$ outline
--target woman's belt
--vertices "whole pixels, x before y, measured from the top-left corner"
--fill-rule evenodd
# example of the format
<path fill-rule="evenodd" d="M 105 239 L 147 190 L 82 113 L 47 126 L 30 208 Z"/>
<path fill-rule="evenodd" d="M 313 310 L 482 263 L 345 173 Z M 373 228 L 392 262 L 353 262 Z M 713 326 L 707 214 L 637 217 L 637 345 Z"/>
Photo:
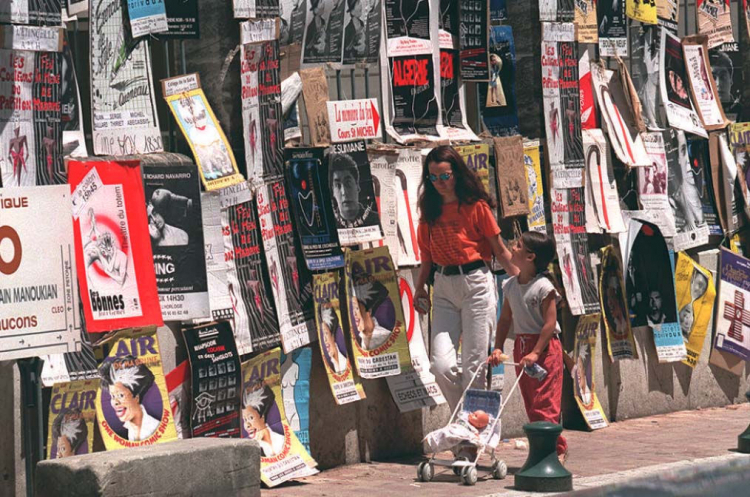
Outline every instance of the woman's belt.
<path fill-rule="evenodd" d="M 487 266 L 483 260 L 478 260 L 466 264 L 460 265 L 454 265 L 442 266 L 434 263 L 435 271 L 438 273 L 448 276 L 463 274 L 467 274 L 471 272 Z"/>

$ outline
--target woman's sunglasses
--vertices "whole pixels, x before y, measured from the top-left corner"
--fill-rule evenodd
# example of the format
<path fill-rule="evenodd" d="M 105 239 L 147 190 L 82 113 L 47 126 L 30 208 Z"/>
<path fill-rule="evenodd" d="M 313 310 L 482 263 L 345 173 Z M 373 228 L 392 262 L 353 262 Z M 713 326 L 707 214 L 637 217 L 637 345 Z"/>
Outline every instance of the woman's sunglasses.
<path fill-rule="evenodd" d="M 446 172 L 439 175 L 431 174 L 428 175 L 428 179 L 433 183 L 437 182 L 439 180 L 443 181 L 447 181 L 451 179 L 454 173 L 450 172 Z"/>

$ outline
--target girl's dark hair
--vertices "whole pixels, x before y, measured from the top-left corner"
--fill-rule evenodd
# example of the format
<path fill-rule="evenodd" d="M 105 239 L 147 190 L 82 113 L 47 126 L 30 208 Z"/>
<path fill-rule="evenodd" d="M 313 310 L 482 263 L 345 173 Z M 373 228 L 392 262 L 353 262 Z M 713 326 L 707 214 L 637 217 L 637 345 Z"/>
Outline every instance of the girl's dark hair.
<path fill-rule="evenodd" d="M 473 204 L 479 201 L 485 201 L 491 208 L 495 208 L 496 204 L 485 189 L 481 181 L 474 171 L 468 168 L 460 154 L 452 146 L 440 146 L 431 150 L 424 161 L 422 179 L 419 191 L 418 205 L 421 221 L 431 224 L 439 218 L 442 213 L 443 199 L 429 179 L 429 164 L 434 163 L 449 162 L 452 172 L 455 179 L 455 190 L 459 204 Z"/>
<path fill-rule="evenodd" d="M 525 250 L 535 255 L 534 263 L 537 273 L 543 275 L 551 282 L 558 294 L 562 295 L 561 289 L 556 278 L 548 269 L 549 265 L 553 260 L 556 254 L 556 244 L 554 238 L 542 233 L 531 231 L 526 231 L 521 236 L 521 241 Z"/>

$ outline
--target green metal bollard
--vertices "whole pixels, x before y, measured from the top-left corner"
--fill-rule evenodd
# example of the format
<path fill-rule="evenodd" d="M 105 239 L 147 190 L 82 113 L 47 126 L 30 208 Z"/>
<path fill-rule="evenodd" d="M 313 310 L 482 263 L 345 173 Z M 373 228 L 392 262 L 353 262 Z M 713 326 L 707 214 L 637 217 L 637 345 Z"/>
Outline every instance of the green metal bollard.
<path fill-rule="evenodd" d="M 738 436 L 738 452 L 748 454 L 750 454 L 750 424 L 745 430 L 745 431 Z M 745 395 L 750 403 L 750 390 Z"/>
<path fill-rule="evenodd" d="M 563 429 L 561 425 L 548 422 L 534 422 L 524 425 L 523 429 L 529 439 L 529 455 L 522 469 L 514 476 L 515 482 L 515 489 L 525 491 L 553 492 L 572 491 L 572 474 L 561 465 L 557 457 L 556 448 L 557 440 Z"/>

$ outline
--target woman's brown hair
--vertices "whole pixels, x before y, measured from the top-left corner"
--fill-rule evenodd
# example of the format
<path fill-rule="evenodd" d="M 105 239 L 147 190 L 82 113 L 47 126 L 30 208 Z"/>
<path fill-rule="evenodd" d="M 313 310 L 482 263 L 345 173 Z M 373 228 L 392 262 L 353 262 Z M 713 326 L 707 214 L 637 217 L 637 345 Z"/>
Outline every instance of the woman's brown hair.
<path fill-rule="evenodd" d="M 452 146 L 440 146 L 431 150 L 424 161 L 422 179 L 419 191 L 418 206 L 421 220 L 429 224 L 433 223 L 442 215 L 443 199 L 430 180 L 429 164 L 445 162 L 450 164 L 455 183 L 455 192 L 458 198 L 458 204 L 473 204 L 479 201 L 485 201 L 491 208 L 495 208 L 496 204 L 484 187 L 481 181 L 475 172 L 468 168 L 462 157 Z"/>

